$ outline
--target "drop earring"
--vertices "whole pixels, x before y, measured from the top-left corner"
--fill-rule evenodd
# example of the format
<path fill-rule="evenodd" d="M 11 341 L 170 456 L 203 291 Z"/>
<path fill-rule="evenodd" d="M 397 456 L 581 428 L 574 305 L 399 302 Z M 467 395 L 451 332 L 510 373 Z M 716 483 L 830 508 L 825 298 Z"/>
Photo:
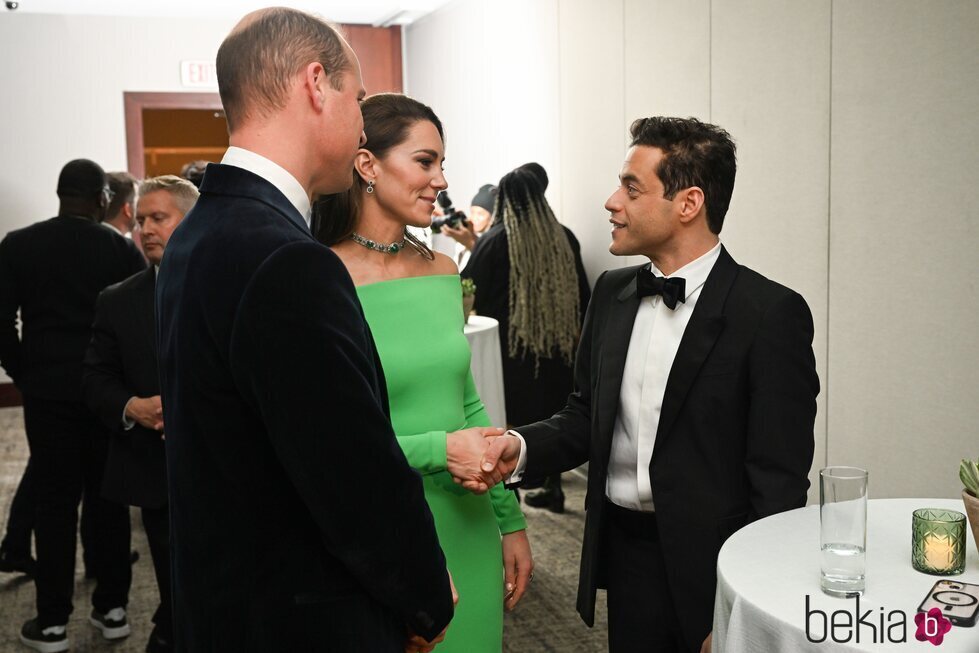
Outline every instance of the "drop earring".
<path fill-rule="evenodd" d="M 373 194 L 374 190 L 374 180 L 369 180 L 367 184 L 366 191 L 367 194 Z"/>

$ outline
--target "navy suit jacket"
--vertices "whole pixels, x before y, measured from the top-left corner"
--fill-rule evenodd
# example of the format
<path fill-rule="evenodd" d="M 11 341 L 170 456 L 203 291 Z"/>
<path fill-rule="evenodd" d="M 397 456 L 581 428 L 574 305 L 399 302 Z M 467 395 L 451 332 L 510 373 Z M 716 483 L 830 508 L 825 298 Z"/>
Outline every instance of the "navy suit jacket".
<path fill-rule="evenodd" d="M 406 627 L 430 640 L 446 626 L 454 612 L 445 564 L 419 476 L 408 465 L 391 429 L 382 370 L 351 279 L 340 259 L 312 238 L 302 217 L 273 184 L 241 168 L 211 164 L 205 174 L 199 199 L 169 240 L 157 282 L 157 331 L 170 495 L 175 639 L 179 651 L 402 651 Z"/>
<path fill-rule="evenodd" d="M 91 341 L 84 357 L 82 384 L 85 401 L 110 432 L 109 449 L 103 479 L 102 495 L 118 503 L 160 509 L 167 504 L 166 467 L 163 434 L 136 423 L 131 429 L 124 430 L 122 419 L 124 409 L 132 396 L 144 398 L 160 394 L 154 325 L 155 269 L 149 268 L 103 290 L 97 301 Z"/>
<path fill-rule="evenodd" d="M 685 330 L 668 377 L 649 472 L 670 591 L 687 647 L 696 651 L 711 630 L 718 553 L 725 539 L 749 521 L 805 505 L 814 448 L 813 430 L 819 385 L 812 348 L 813 320 L 802 296 L 739 264 L 722 248 Z M 608 466 L 625 362 L 639 301 L 636 290 L 636 266 L 605 272 L 596 282 L 576 358 L 575 388 L 563 410 L 547 420 L 517 428 L 528 444 L 526 478 L 545 476 L 589 462 L 587 509 L 577 607 L 586 623 L 593 624 L 596 588 L 604 586 L 603 542 L 606 519 Z"/>

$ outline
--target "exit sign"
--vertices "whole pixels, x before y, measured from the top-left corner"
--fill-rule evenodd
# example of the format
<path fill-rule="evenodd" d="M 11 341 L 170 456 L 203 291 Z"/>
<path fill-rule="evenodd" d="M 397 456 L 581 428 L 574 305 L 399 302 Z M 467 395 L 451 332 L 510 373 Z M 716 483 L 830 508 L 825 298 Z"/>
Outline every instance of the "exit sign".
<path fill-rule="evenodd" d="M 217 87 L 216 65 L 214 61 L 181 61 L 181 79 L 182 85 L 186 87 L 202 88 L 213 88 Z"/>

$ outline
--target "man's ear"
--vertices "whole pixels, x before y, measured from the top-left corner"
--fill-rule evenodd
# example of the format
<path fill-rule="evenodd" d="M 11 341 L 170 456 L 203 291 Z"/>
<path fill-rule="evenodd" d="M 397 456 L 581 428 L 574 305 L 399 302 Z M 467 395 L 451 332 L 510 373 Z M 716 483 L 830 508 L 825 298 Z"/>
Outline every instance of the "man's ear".
<path fill-rule="evenodd" d="M 133 222 L 134 210 L 134 205 L 128 202 L 123 205 L 122 209 L 123 213 L 129 222 Z"/>
<path fill-rule="evenodd" d="M 312 62 L 306 66 L 304 71 L 303 88 L 313 107 L 318 110 L 322 110 L 326 103 L 329 84 L 327 77 L 327 73 L 321 63 L 317 62 Z"/>
<path fill-rule="evenodd" d="M 701 188 L 694 186 L 683 190 L 678 193 L 675 199 L 678 203 L 678 207 L 680 212 L 680 221 L 685 224 L 690 222 L 698 216 L 704 209 L 704 194 Z"/>
<path fill-rule="evenodd" d="M 365 182 L 376 179 L 376 168 L 377 160 L 371 152 L 361 147 L 357 153 L 354 162 L 354 166 L 355 170 L 363 180 Z"/>

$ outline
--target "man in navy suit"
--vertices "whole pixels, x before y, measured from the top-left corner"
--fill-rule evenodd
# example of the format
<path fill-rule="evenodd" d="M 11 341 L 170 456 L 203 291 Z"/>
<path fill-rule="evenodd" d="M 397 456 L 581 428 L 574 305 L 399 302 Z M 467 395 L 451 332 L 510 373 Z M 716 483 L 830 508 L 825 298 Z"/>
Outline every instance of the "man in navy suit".
<path fill-rule="evenodd" d="M 221 163 L 208 165 L 198 201 L 168 242 L 157 282 L 157 327 L 170 502 L 175 641 L 177 651 L 428 651 L 438 639 L 453 615 L 453 592 L 419 476 L 408 465 L 391 429 L 381 366 L 351 280 L 342 262 L 309 234 L 310 196 L 340 192 L 350 186 L 354 156 L 364 140 L 359 101 L 365 96 L 357 56 L 330 25 L 305 13 L 277 7 L 244 17 L 221 45 L 216 62 L 219 86 L 229 125 L 231 145 Z"/>
<path fill-rule="evenodd" d="M 819 386 L 812 349 L 813 321 L 805 300 L 797 293 L 737 263 L 718 240 L 733 191 L 736 169 L 735 146 L 726 130 L 692 119 L 656 117 L 636 120 L 631 127 L 632 142 L 619 176 L 620 185 L 604 205 L 610 215 L 613 255 L 645 255 L 650 263 L 605 272 L 596 282 L 576 358 L 575 387 L 564 409 L 549 419 L 516 428 L 514 434 L 495 441 L 485 461 L 492 466 L 498 453 L 517 468 L 511 481 L 548 475 L 589 463 L 587 509 L 577 607 L 586 624 L 593 624 L 596 588 L 607 589 L 610 651 L 709 652 L 718 550 L 728 536 L 752 520 L 805 505 L 814 446 L 813 430 Z"/>
<path fill-rule="evenodd" d="M 86 403 L 109 431 L 109 451 L 101 490 L 104 497 L 119 504 L 140 506 L 160 596 L 160 604 L 153 616 L 154 627 L 146 647 L 147 653 L 165 653 L 171 650 L 172 634 L 169 549 L 169 529 L 163 423 L 154 327 L 156 269 L 162 258 L 169 237 L 198 198 L 198 189 L 188 181 L 170 174 L 142 181 L 134 214 L 140 228 L 140 238 L 151 267 L 103 290 L 97 301 L 92 337 L 84 361 L 83 386 Z"/>

